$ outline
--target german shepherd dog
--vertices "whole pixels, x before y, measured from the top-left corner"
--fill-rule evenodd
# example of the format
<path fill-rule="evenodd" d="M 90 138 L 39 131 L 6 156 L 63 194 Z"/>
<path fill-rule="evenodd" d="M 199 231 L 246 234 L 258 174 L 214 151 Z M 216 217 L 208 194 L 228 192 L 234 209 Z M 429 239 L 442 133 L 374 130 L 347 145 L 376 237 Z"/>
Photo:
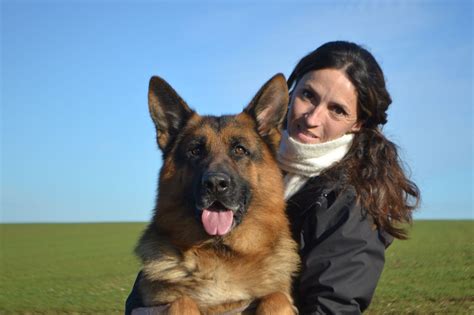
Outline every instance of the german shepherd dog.
<path fill-rule="evenodd" d="M 167 314 L 221 314 L 237 309 L 242 309 L 251 302 L 257 305 L 253 312 L 257 314 L 295 314 L 291 294 L 291 283 L 299 265 L 296 243 L 292 239 L 285 211 L 282 176 L 275 157 L 280 139 L 280 129 L 286 115 L 288 100 L 288 92 L 284 76 L 278 73 L 263 86 L 242 113 L 232 116 L 200 116 L 190 108 L 168 83 L 158 77 L 151 77 L 149 88 L 149 110 L 156 128 L 157 143 L 163 154 L 163 165 L 160 172 L 158 193 L 152 221 L 145 230 L 136 248 L 136 253 L 143 262 L 143 276 L 138 284 L 145 306 L 168 304 Z"/>

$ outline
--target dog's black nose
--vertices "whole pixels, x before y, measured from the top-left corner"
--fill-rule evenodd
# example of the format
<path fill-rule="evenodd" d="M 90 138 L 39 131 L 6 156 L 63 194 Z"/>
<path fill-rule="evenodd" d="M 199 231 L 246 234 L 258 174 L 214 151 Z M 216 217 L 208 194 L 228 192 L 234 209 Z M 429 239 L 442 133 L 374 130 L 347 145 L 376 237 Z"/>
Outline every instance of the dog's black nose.
<path fill-rule="evenodd" d="M 231 179 L 230 181 L 230 176 L 224 173 L 212 172 L 210 172 L 203 175 L 202 179 L 202 183 L 203 187 L 205 187 L 208 192 L 217 193 L 222 193 L 226 192 L 230 185 Z"/>

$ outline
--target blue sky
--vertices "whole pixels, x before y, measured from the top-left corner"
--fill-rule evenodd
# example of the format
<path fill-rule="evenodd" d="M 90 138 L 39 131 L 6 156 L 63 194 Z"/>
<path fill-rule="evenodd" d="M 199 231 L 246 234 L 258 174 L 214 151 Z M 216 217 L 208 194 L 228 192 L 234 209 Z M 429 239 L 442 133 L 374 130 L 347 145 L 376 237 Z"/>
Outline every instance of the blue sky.
<path fill-rule="evenodd" d="M 372 52 L 383 68 L 393 100 L 384 133 L 400 146 L 401 155 L 422 192 L 423 201 L 415 219 L 473 218 L 473 1 L 335 1 L 226 1 L 181 1 L 177 2 L 147 1 L 3 1 L 1 7 L 1 222 L 147 221 L 151 216 L 161 155 L 156 146 L 154 128 L 148 114 L 147 101 L 148 79 L 155 74 L 164 77 L 192 107 L 205 114 L 237 113 L 245 106 L 264 82 L 277 72 L 283 72 L 287 77 L 300 58 L 326 41 L 344 39 L 362 44 Z"/>

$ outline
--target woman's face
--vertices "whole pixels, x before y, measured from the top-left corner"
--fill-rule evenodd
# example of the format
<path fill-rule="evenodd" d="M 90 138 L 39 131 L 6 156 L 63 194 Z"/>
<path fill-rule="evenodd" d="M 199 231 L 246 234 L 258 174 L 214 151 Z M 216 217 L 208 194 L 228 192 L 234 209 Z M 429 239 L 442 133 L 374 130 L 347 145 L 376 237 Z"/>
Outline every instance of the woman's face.
<path fill-rule="evenodd" d="M 290 100 L 290 104 L 287 129 L 290 136 L 299 142 L 308 144 L 321 143 L 336 139 L 347 133 L 358 131 L 361 125 L 357 120 L 357 93 L 355 88 L 342 71 L 333 69 L 324 69 L 308 72 L 302 77 L 294 89 Z"/>

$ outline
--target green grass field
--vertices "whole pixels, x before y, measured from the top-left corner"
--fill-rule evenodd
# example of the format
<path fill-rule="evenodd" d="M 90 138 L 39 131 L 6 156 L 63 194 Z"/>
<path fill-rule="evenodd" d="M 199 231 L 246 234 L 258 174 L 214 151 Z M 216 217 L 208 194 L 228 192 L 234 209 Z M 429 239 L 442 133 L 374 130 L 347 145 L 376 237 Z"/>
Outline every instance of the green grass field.
<path fill-rule="evenodd" d="M 112 224 L 0 224 L 0 314 L 122 314 L 124 301 L 134 281 L 139 265 L 133 254 L 133 247 L 145 223 L 116 223 Z M 472 270 L 473 261 L 474 221 L 416 221 L 411 232 L 411 239 L 407 241 L 397 241 L 388 249 L 386 266 L 368 314 L 474 314 L 474 274 Z"/>

